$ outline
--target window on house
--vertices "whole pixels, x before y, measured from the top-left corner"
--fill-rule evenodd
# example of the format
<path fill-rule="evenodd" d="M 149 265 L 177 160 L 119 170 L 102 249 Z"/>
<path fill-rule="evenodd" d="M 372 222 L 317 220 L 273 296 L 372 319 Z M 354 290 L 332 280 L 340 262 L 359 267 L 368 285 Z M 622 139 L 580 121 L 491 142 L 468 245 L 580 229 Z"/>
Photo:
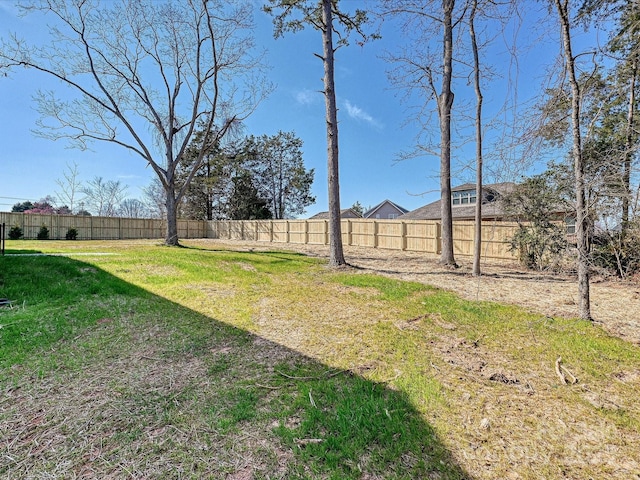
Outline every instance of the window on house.
<path fill-rule="evenodd" d="M 476 189 L 471 190 L 457 191 L 452 193 L 452 205 L 462 205 L 475 204 L 477 196 L 476 195 Z"/>
<path fill-rule="evenodd" d="M 575 234 L 576 232 L 576 219 L 572 217 L 568 217 L 565 219 L 566 233 L 567 234 Z"/>
<path fill-rule="evenodd" d="M 484 196 L 483 202 L 490 203 L 496 200 L 496 194 L 492 191 L 487 191 Z"/>

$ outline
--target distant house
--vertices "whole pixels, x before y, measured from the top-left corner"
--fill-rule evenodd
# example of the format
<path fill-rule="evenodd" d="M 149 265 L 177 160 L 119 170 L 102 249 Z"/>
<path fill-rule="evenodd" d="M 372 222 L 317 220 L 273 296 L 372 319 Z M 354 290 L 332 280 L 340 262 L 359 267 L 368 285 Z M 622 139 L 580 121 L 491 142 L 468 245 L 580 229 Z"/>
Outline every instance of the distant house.
<path fill-rule="evenodd" d="M 362 218 L 362 216 L 357 212 L 350 208 L 346 209 L 342 209 L 340 214 L 340 218 Z M 309 218 L 312 220 L 323 219 L 330 219 L 329 212 L 321 212 Z"/>
<path fill-rule="evenodd" d="M 503 220 L 505 215 L 504 208 L 500 200 L 502 196 L 514 190 L 516 184 L 511 182 L 503 182 L 505 183 L 489 184 L 483 186 L 481 198 L 482 204 L 482 220 Z M 452 216 L 454 220 L 471 220 L 475 219 L 475 207 L 478 200 L 475 184 L 467 183 L 462 185 L 452 188 Z M 404 220 L 441 220 L 441 200 L 436 201 L 400 216 L 399 219 Z"/>
<path fill-rule="evenodd" d="M 379 219 L 393 219 L 397 218 L 402 215 L 408 213 L 408 210 L 387 199 L 382 202 L 364 213 L 363 218 Z"/>

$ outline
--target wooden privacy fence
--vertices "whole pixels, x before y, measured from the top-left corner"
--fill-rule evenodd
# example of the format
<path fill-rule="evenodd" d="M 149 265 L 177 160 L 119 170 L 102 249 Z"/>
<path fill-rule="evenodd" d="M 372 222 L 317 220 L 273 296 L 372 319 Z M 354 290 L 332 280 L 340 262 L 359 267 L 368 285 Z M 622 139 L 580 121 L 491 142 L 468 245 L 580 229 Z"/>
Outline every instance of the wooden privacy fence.
<path fill-rule="evenodd" d="M 413 221 L 368 219 L 343 219 L 341 223 L 343 245 L 357 246 L 437 254 L 441 253 L 441 222 L 435 221 L 417 220 Z M 329 245 L 328 220 L 248 220 L 246 221 L 207 221 L 206 237 L 228 240 L 260 241 L 278 243 L 321 245 Z M 512 260 L 517 257 L 510 250 L 510 241 L 517 229 L 517 224 L 491 221 L 483 223 L 482 254 L 483 259 L 502 260 Z M 464 256 L 473 256 L 474 237 L 474 221 L 459 222 L 454 222 L 453 234 L 454 238 L 454 254 Z"/>
<path fill-rule="evenodd" d="M 0 212 L 0 224 L 5 223 L 7 232 L 14 226 L 22 228 L 24 239 L 35 239 L 43 224 L 49 229 L 49 239 L 64 239 L 70 227 L 76 229 L 80 240 L 143 239 L 165 237 L 165 220 L 106 217 L 91 217 L 64 215 L 49 215 Z M 268 220 L 220 221 L 178 220 L 179 238 L 210 238 L 228 240 L 240 240 L 292 244 L 329 245 L 329 225 L 327 220 L 310 220 Z M 413 221 L 369 219 L 342 219 L 342 238 L 345 245 L 428 253 L 436 255 L 441 252 L 441 223 L 437 221 Z M 511 260 L 517 257 L 509 250 L 510 240 L 516 231 L 518 224 L 492 221 L 483 223 L 482 254 L 483 259 L 502 260 Z M 473 256 L 474 222 L 470 221 L 454 222 L 454 254 L 462 256 Z"/>
<path fill-rule="evenodd" d="M 78 231 L 77 239 L 82 240 L 142 239 L 161 238 L 165 237 L 166 221 L 158 219 L 147 219 L 62 215 L 49 215 L 22 213 L 6 213 L 0 212 L 0 223 L 7 223 L 7 233 L 12 227 L 17 226 L 21 228 L 25 239 L 35 239 L 42 226 L 46 226 L 49 231 L 49 239 L 65 239 L 67 233 L 72 227 Z M 205 222 L 196 220 L 178 220 L 178 233 L 180 238 L 205 238 Z"/>

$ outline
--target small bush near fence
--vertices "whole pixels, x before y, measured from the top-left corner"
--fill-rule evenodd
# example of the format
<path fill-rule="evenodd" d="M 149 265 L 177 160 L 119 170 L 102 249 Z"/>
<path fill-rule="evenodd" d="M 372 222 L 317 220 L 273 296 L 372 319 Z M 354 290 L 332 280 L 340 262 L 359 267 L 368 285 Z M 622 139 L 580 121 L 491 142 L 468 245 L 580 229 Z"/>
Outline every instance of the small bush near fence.
<path fill-rule="evenodd" d="M 12 240 L 16 240 L 20 239 L 23 235 L 23 233 L 22 229 L 18 226 L 13 226 L 9 231 L 8 237 Z"/>
<path fill-rule="evenodd" d="M 44 225 L 42 225 L 37 235 L 37 239 L 40 240 L 48 240 L 49 238 L 49 229 Z"/>
<path fill-rule="evenodd" d="M 65 236 L 66 240 L 77 240 L 78 234 L 78 233 L 77 229 L 73 228 L 69 228 Z"/>

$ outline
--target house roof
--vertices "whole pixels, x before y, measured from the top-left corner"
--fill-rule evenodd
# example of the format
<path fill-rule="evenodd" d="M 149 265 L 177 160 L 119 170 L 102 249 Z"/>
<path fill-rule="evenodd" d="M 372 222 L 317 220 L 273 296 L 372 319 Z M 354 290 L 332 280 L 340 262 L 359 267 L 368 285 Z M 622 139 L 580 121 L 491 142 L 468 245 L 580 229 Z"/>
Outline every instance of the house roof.
<path fill-rule="evenodd" d="M 340 218 L 361 218 L 361 215 L 357 212 L 350 208 L 346 209 L 342 209 L 340 212 Z M 328 210 L 324 212 L 320 212 L 313 216 L 309 219 L 328 219 L 330 218 Z"/>
<path fill-rule="evenodd" d="M 488 202 L 484 202 L 482 208 L 482 218 L 494 218 L 504 216 L 504 210 L 502 204 L 499 200 L 500 196 L 511 192 L 517 184 L 510 182 L 503 183 L 489 184 L 483 186 L 483 191 L 495 193 L 495 200 Z M 441 201 L 438 200 L 403 215 L 398 219 L 407 220 L 439 220 L 441 217 Z M 475 204 L 469 205 L 456 205 L 452 207 L 452 213 L 453 219 L 473 219 L 475 216 Z M 474 184 L 470 183 L 466 183 L 452 188 L 452 192 L 476 189 Z"/>
<path fill-rule="evenodd" d="M 410 211 L 389 200 L 385 198 L 385 200 L 369 210 L 364 213 L 363 217 L 368 218 L 372 217 L 376 212 L 386 204 L 388 204 L 398 211 L 398 214 L 401 215 L 409 212 Z"/>

